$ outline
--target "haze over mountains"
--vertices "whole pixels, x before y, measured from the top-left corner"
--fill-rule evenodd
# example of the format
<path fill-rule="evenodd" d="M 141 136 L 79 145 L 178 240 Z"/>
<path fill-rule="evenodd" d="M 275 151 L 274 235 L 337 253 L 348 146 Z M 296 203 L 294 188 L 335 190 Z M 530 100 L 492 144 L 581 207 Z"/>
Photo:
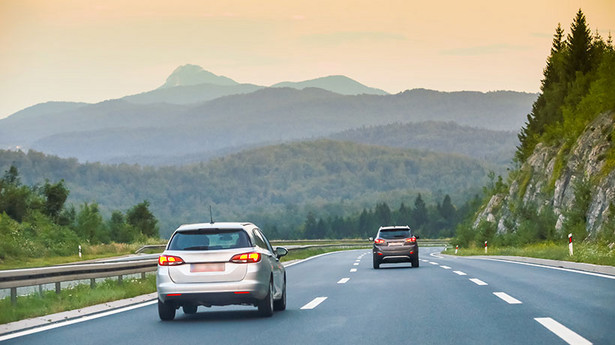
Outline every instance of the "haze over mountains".
<path fill-rule="evenodd" d="M 181 164 L 208 159 L 247 148 L 290 141 L 330 136 L 336 133 L 363 127 L 381 126 L 429 121 L 452 121 L 459 125 L 506 132 L 503 136 L 509 137 L 521 127 L 536 95 L 532 94 L 506 91 L 484 93 L 476 92 L 442 92 L 420 89 L 410 90 L 393 96 L 381 90 L 365 86 L 345 76 L 331 76 L 298 83 L 284 82 L 269 87 L 238 83 L 229 78 L 213 74 L 193 65 L 184 65 L 175 70 L 160 88 L 140 94 L 94 104 L 53 102 L 35 105 L 0 121 L 0 148 L 33 149 L 62 157 L 75 157 L 82 161 L 121 162 L 151 165 Z M 445 131 L 459 131 L 459 128 L 450 127 L 436 136 L 442 140 L 450 140 L 454 135 Z"/>

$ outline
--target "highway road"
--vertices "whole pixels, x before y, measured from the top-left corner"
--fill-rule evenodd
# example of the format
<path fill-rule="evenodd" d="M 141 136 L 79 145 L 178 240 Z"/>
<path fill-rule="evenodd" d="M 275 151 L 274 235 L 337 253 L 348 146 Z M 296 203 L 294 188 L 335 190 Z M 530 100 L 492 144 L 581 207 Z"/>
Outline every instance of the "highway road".
<path fill-rule="evenodd" d="M 256 308 L 239 306 L 207 308 L 200 307 L 196 315 L 186 315 L 179 311 L 174 322 L 160 322 L 154 302 L 83 319 L 54 325 L 49 329 L 15 337 L 0 337 L 0 344 L 80 345 L 93 344 L 293 344 L 587 344 L 615 344 L 615 277 L 539 266 L 483 259 L 439 256 L 439 248 L 421 248 L 421 267 L 413 268 L 408 264 L 383 264 L 379 270 L 373 270 L 370 250 L 354 250 L 324 255 L 287 267 L 288 291 L 287 310 L 275 313 L 271 318 L 259 318 Z"/>

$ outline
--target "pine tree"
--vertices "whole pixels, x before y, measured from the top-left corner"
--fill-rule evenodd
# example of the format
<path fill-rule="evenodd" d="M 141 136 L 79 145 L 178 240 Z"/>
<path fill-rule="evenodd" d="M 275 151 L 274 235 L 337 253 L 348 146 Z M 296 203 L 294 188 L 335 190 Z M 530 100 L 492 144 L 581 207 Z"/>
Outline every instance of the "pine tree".
<path fill-rule="evenodd" d="M 414 208 L 412 211 L 412 218 L 413 222 L 412 227 L 421 229 L 428 221 L 429 217 L 427 208 L 425 203 L 422 198 L 420 192 L 414 202 Z"/>
<path fill-rule="evenodd" d="M 585 16 L 580 8 L 571 26 L 571 32 L 567 37 L 567 42 L 568 52 L 566 60 L 566 72 L 569 80 L 575 80 L 577 72 L 588 73 L 593 67 L 593 56 L 594 52 L 593 45 L 593 40 L 591 32 L 587 25 Z"/>

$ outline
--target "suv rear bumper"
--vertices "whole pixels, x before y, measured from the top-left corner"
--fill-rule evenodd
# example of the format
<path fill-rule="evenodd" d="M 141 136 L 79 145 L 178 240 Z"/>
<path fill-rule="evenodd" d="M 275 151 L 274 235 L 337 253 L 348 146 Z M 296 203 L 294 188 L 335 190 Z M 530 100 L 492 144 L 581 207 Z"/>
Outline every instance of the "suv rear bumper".
<path fill-rule="evenodd" d="M 382 262 L 410 262 L 418 258 L 419 253 L 418 246 L 414 245 L 413 246 L 385 247 L 378 247 L 374 246 L 373 251 L 373 255 L 375 260 Z"/>

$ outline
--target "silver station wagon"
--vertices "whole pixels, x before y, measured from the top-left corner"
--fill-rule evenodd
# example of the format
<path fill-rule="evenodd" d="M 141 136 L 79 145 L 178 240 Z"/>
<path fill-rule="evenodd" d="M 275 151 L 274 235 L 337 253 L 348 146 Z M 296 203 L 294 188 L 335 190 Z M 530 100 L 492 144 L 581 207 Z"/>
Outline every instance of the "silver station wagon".
<path fill-rule="evenodd" d="M 181 307 L 186 314 L 195 314 L 198 306 L 255 305 L 262 316 L 271 316 L 274 310 L 286 310 L 286 273 L 283 265 L 279 262 L 279 258 L 289 253 L 285 248 L 279 247 L 274 249 L 259 228 L 251 223 L 216 223 L 183 224 L 172 235 L 165 250 L 159 257 L 157 273 L 158 310 L 160 320 L 172 320 L 175 316 L 176 310 Z"/>

